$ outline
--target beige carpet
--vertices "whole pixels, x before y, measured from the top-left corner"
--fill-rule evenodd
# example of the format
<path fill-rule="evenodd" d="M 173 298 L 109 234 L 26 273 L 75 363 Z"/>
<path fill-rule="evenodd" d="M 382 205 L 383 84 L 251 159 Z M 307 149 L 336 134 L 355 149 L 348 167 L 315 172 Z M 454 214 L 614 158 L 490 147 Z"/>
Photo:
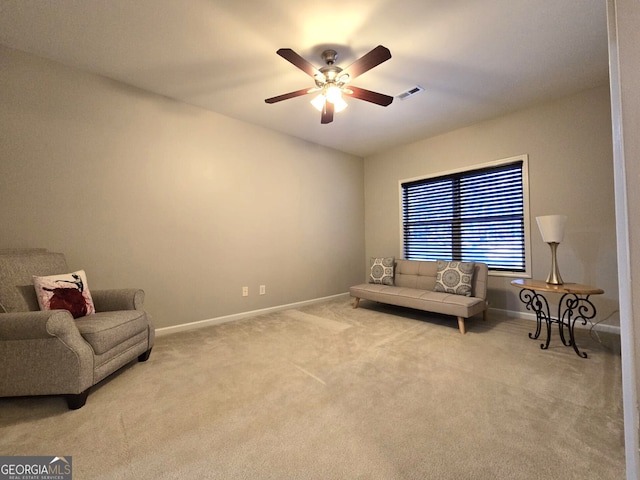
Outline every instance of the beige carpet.
<path fill-rule="evenodd" d="M 468 334 L 460 336 L 455 318 L 431 316 L 363 301 L 360 309 L 353 310 L 347 298 L 159 338 L 148 363 L 132 365 L 93 389 L 84 408 L 70 412 L 60 397 L 0 399 L 0 455 L 72 455 L 75 479 L 509 479 L 624 479 L 624 457 L 619 344 L 612 335 L 598 342 L 585 331 L 580 333 L 578 345 L 590 354 L 588 359 L 578 358 L 570 347 L 562 347 L 555 329 L 548 352 L 527 337 L 534 323 L 491 316 L 487 322 L 475 318 L 467 322 Z"/>

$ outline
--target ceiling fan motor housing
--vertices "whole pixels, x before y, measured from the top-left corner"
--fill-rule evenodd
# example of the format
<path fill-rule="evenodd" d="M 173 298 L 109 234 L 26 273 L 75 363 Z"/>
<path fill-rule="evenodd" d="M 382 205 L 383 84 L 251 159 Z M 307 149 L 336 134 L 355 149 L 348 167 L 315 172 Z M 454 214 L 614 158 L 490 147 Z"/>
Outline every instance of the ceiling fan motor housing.
<path fill-rule="evenodd" d="M 338 56 L 336 50 L 325 50 L 322 54 L 322 58 L 326 65 L 318 69 L 322 75 L 316 76 L 315 80 L 318 88 L 322 88 L 328 84 L 335 84 L 341 88 L 348 80 L 348 77 L 342 79 L 340 75 L 343 69 L 335 65 Z"/>
<path fill-rule="evenodd" d="M 338 57 L 337 51 L 330 49 L 327 50 L 323 51 L 322 56 L 323 61 L 328 65 L 334 65 Z"/>

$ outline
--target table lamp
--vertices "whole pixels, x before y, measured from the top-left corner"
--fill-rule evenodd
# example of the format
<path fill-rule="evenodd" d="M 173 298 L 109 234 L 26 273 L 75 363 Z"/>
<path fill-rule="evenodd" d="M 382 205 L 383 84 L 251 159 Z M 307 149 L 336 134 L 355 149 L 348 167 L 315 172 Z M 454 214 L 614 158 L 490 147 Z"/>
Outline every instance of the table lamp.
<path fill-rule="evenodd" d="M 562 285 L 563 283 L 558 267 L 556 253 L 559 243 L 563 240 L 564 234 L 564 229 L 567 218 L 565 215 L 549 215 L 536 217 L 537 223 L 544 242 L 550 244 L 552 260 L 550 272 L 545 283 L 556 285 Z"/>

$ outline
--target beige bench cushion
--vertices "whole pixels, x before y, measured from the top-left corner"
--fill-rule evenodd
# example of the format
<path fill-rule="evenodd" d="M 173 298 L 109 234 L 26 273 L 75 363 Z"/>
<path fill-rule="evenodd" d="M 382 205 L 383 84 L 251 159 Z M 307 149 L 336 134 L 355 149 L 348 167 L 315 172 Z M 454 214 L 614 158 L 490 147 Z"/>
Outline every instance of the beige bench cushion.
<path fill-rule="evenodd" d="M 350 288 L 350 295 L 354 297 L 405 307 L 454 316 L 467 318 L 484 311 L 486 307 L 484 299 L 412 288 L 371 284 L 360 284 Z"/>

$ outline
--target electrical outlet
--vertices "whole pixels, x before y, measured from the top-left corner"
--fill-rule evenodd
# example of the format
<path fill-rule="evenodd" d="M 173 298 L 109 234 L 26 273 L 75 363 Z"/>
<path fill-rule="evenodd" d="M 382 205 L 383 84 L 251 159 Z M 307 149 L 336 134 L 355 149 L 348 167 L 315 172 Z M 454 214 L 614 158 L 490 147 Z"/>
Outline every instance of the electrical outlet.
<path fill-rule="evenodd" d="M 245 287 L 242 287 L 242 296 L 245 297 L 249 295 L 249 290 L 247 286 L 243 286 Z"/>
<path fill-rule="evenodd" d="M 266 286 L 264 285 L 260 285 L 259 290 L 259 294 L 261 295 L 265 295 L 266 293 Z"/>

